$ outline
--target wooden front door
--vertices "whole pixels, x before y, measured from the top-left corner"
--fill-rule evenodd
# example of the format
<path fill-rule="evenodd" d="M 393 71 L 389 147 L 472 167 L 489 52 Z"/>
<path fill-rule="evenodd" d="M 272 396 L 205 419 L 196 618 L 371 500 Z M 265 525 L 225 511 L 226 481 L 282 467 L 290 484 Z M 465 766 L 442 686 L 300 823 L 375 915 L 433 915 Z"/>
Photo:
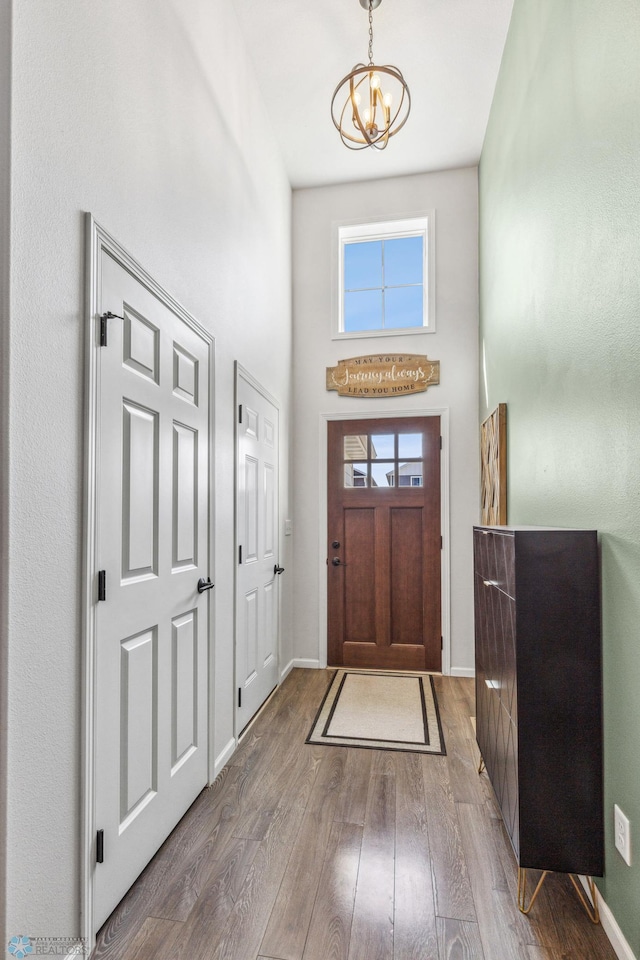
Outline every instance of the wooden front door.
<path fill-rule="evenodd" d="M 328 429 L 328 661 L 330 665 L 380 669 L 441 670 L 440 417 L 417 417 L 374 420 L 329 421 Z"/>

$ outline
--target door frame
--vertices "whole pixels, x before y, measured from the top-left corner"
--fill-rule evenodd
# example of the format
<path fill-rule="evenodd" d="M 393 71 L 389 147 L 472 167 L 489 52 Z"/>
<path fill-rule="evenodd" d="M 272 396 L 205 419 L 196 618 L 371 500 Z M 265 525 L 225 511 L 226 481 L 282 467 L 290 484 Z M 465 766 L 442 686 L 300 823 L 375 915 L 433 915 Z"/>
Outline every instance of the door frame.
<path fill-rule="evenodd" d="M 237 609 L 238 605 L 238 563 L 239 535 L 238 496 L 239 474 L 239 444 L 240 440 L 238 415 L 239 401 L 239 381 L 242 379 L 278 410 L 278 526 L 277 530 L 278 542 L 278 557 L 283 555 L 282 534 L 282 505 L 281 500 L 282 478 L 281 424 L 281 404 L 239 361 L 235 361 L 234 382 L 235 451 L 234 461 L 234 592 L 233 633 L 234 637 L 233 660 L 233 725 L 234 743 L 237 747 L 239 736 L 236 699 L 238 686 L 238 680 L 236 670 L 237 665 L 238 625 Z M 281 589 L 278 585 L 277 608 L 278 622 L 277 626 L 276 663 L 277 688 L 283 679 L 280 674 L 281 654 Z"/>
<path fill-rule="evenodd" d="M 101 282 L 101 254 L 106 252 L 208 344 L 209 360 L 209 479 L 208 500 L 209 522 L 209 568 L 215 576 L 215 558 L 213 525 L 215 484 L 214 449 L 215 339 L 94 219 L 91 213 L 85 213 L 85 335 L 84 358 L 85 372 L 84 395 L 84 474 L 82 592 L 82 661 L 81 792 L 80 885 L 81 891 L 80 926 L 86 949 L 91 952 L 95 945 L 97 932 L 94 928 L 94 878 L 96 824 L 95 815 L 95 772 L 96 644 L 97 640 L 95 595 L 97 571 L 99 566 L 97 529 L 99 500 L 99 392 L 100 388 L 99 343 L 99 302 Z M 207 690 L 208 780 L 213 781 L 213 689 L 215 600 L 210 597 L 207 667 Z"/>
<path fill-rule="evenodd" d="M 412 409 L 375 411 L 369 408 L 354 407 L 350 411 L 325 413 L 320 413 L 319 490 L 319 554 L 318 561 L 319 605 L 319 668 L 326 668 L 328 657 L 328 621 L 327 608 L 328 598 L 326 545 L 328 532 L 328 422 L 350 420 L 381 420 L 393 418 L 440 417 L 442 444 L 440 463 L 441 509 L 441 528 L 443 543 L 441 554 L 441 626 L 443 642 L 441 667 L 443 676 L 451 673 L 450 606 L 450 530 L 449 485 L 449 408 Z"/>

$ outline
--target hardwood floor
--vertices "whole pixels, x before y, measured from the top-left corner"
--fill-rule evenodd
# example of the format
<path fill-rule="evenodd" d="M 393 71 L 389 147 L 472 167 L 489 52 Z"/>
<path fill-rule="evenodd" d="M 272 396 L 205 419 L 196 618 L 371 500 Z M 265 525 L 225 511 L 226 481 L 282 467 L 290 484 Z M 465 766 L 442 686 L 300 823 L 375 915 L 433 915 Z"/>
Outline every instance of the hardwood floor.
<path fill-rule="evenodd" d="M 477 775 L 478 754 L 470 718 L 473 714 L 473 681 L 436 677 L 436 685 L 447 752 L 447 757 L 308 745 L 304 741 L 330 677 L 326 671 L 294 670 L 268 703 L 213 786 L 203 792 L 101 930 L 94 956 L 98 960 L 341 960 L 616 960 L 602 927 L 592 925 L 583 912 L 567 876 L 550 875 L 528 919 L 516 907 L 516 864 L 485 775 Z"/>

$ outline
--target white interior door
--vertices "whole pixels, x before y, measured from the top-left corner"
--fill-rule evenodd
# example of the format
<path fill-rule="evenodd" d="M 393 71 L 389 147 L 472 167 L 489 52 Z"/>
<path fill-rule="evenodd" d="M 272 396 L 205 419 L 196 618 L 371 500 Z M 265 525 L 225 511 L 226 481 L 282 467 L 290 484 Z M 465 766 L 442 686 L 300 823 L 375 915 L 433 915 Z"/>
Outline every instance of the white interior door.
<path fill-rule="evenodd" d="M 198 580 L 210 576 L 210 407 L 212 341 L 103 249 L 100 256 L 99 312 L 116 315 L 106 321 L 108 343 L 98 349 L 96 590 L 95 595 L 95 820 L 99 841 L 94 876 L 94 929 L 98 929 L 208 781 L 208 667 L 210 591 L 198 592 Z"/>
<path fill-rule="evenodd" d="M 279 487 L 278 472 L 279 450 L 279 413 L 275 402 L 259 389 L 239 368 L 236 380 L 238 409 L 237 442 L 237 522 L 238 570 L 236 582 L 236 645 L 237 717 L 236 729 L 239 734 L 278 682 L 279 566 Z"/>

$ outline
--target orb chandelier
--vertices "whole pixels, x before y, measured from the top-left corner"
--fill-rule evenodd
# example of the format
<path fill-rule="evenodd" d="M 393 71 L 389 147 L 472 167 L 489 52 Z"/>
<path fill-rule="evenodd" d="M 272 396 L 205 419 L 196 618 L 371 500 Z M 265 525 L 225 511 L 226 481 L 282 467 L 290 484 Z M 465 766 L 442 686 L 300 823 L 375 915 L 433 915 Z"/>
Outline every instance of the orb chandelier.
<path fill-rule="evenodd" d="M 381 0 L 359 0 L 362 7 L 368 9 L 369 27 L 368 64 L 358 63 L 347 76 L 342 79 L 334 92 L 331 103 L 332 120 L 339 132 L 344 145 L 350 149 L 357 150 L 373 147 L 379 150 L 386 148 L 390 137 L 394 136 L 405 124 L 409 114 L 411 105 L 409 89 L 399 69 L 393 65 L 375 66 L 373 59 L 373 10 L 380 5 Z"/>

